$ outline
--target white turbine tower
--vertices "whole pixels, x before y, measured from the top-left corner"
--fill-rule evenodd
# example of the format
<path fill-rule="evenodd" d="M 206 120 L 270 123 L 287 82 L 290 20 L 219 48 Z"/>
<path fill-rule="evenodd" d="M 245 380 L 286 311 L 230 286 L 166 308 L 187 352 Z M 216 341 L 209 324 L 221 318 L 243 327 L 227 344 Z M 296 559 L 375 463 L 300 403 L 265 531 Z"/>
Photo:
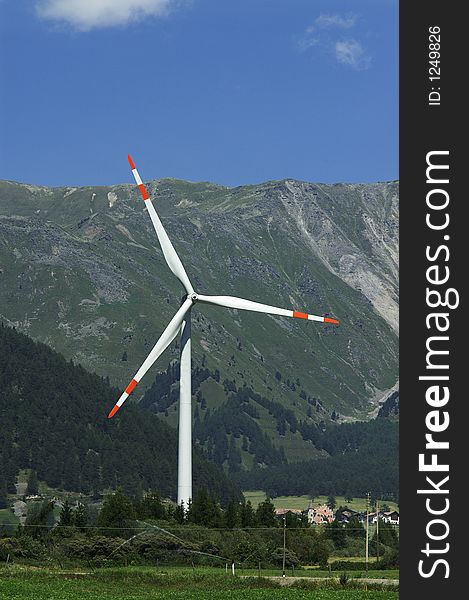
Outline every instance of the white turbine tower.
<path fill-rule="evenodd" d="M 179 428 L 178 453 L 178 503 L 187 508 L 192 497 L 192 440 L 191 423 L 192 419 L 191 406 L 191 309 L 195 303 L 215 305 L 233 309 L 244 310 L 334 324 L 338 326 L 339 320 L 271 306 L 231 296 L 209 296 L 196 293 L 180 260 L 161 222 L 130 155 L 128 159 L 134 177 L 142 196 L 155 229 L 164 256 L 168 266 L 186 290 L 186 298 L 133 378 L 107 417 L 113 417 L 145 374 L 180 332 L 181 335 L 180 379 Z"/>

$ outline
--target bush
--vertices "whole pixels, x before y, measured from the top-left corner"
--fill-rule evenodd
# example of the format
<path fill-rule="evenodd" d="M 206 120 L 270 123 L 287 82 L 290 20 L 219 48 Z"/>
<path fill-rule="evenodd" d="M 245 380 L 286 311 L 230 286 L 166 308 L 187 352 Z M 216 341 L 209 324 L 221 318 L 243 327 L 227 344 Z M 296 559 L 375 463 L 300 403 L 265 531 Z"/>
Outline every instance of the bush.
<path fill-rule="evenodd" d="M 344 571 L 345 572 L 342 572 L 339 578 L 339 580 L 340 584 L 344 587 L 346 587 L 349 580 L 349 578 L 348 574 Z"/>
<path fill-rule="evenodd" d="M 257 566 L 259 561 L 269 561 L 270 555 L 268 547 L 262 543 L 255 543 L 251 541 L 243 541 L 238 543 L 234 549 L 234 556 L 235 560 L 242 563 L 246 566 Z"/>
<path fill-rule="evenodd" d="M 326 541 L 319 540 L 314 546 L 313 552 L 311 558 L 311 564 L 318 564 L 321 566 L 327 566 L 330 554 L 330 549 L 327 543 L 327 539 Z"/>
<path fill-rule="evenodd" d="M 13 546 L 12 545 L 12 540 L 9 538 L 3 538 L 5 539 L 0 539 L 0 561 L 6 561 L 8 556 L 8 555 L 12 555 Z"/>
<path fill-rule="evenodd" d="M 332 549 L 331 554 L 345 560 L 350 557 L 364 556 L 365 552 L 365 540 L 356 538 L 348 537 L 347 535 L 347 543 L 346 547 L 339 549 Z M 384 555 L 384 550 L 380 550 L 380 554 Z"/>
<path fill-rule="evenodd" d="M 300 562 L 297 556 L 292 550 L 286 549 L 285 554 L 285 565 L 288 567 L 292 566 L 297 567 L 300 563 Z M 276 565 L 279 566 L 283 565 L 283 548 L 276 548 L 272 554 L 271 557 L 272 562 Z"/>
<path fill-rule="evenodd" d="M 330 564 L 331 571 L 362 571 L 366 570 L 366 563 L 361 561 L 360 562 L 350 561 L 335 561 Z M 370 568 L 370 563 L 368 565 Z"/>
<path fill-rule="evenodd" d="M 399 550 L 388 550 L 379 562 L 378 568 L 383 570 L 388 569 L 399 569 Z"/>
<path fill-rule="evenodd" d="M 117 553 L 116 551 L 120 544 L 121 544 L 125 541 L 120 538 L 113 538 L 106 536 L 95 536 L 91 537 L 76 537 L 67 542 L 64 546 L 64 550 L 68 556 L 76 558 L 86 559 L 103 558 L 108 558 L 115 552 L 114 556 L 125 554 L 126 548 L 122 548 L 122 552 Z"/>
<path fill-rule="evenodd" d="M 8 554 L 15 557 L 33 559 L 43 558 L 46 552 L 45 547 L 38 541 L 27 535 L 23 535 L 17 538 L 6 538 L 0 541 L 0 558 L 6 560 Z"/>

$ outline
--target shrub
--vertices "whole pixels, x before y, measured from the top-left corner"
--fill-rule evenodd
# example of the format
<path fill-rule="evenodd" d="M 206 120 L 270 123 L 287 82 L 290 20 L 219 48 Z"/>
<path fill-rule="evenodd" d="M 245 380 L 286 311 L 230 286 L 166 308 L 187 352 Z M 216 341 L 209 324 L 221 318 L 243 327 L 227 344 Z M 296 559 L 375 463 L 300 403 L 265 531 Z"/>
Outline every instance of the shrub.
<path fill-rule="evenodd" d="M 27 535 L 23 535 L 16 538 L 8 538 L 0 541 L 1 545 L 4 541 L 3 552 L 9 553 L 16 557 L 23 558 L 36 559 L 43 558 L 46 552 L 45 547 L 38 541 Z M 2 550 L 2 546 L 0 545 L 0 557 Z"/>
<path fill-rule="evenodd" d="M 71 557 L 86 559 L 102 558 L 106 558 L 117 552 L 116 551 L 120 544 L 122 544 L 125 540 L 118 538 L 111 538 L 107 536 L 94 536 L 92 537 L 76 537 L 70 540 L 64 547 L 65 552 Z M 125 554 L 127 548 L 123 547 L 121 552 L 119 549 L 119 555 Z"/>
<path fill-rule="evenodd" d="M 299 566 L 300 562 L 296 554 L 292 550 L 286 549 L 285 554 L 285 562 L 286 566 Z M 280 566 L 283 564 L 283 548 L 280 547 L 275 549 L 271 556 L 271 559 L 274 564 Z"/>
<path fill-rule="evenodd" d="M 13 546 L 12 545 L 12 540 L 9 538 L 3 538 L 5 539 L 0 539 L 0 561 L 6 561 L 8 556 L 8 555 L 12 555 Z"/>
<path fill-rule="evenodd" d="M 346 587 L 349 580 L 349 578 L 348 574 L 344 571 L 345 572 L 342 572 L 339 578 L 339 580 L 340 584 L 344 587 Z"/>
<path fill-rule="evenodd" d="M 335 561 L 330 564 L 331 570 L 336 571 L 361 571 L 366 570 L 366 562 L 342 561 Z"/>
<path fill-rule="evenodd" d="M 399 550 L 388 550 L 385 554 L 381 560 L 379 561 L 378 568 L 383 570 L 388 569 L 399 569 Z"/>

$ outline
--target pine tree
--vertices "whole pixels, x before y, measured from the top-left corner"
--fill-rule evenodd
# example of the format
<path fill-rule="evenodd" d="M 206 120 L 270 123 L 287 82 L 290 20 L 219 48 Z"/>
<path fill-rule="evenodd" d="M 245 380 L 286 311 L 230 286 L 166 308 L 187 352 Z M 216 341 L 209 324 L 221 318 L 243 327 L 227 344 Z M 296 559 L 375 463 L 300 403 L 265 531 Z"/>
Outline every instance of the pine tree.
<path fill-rule="evenodd" d="M 240 518 L 239 511 L 239 505 L 234 499 L 230 499 L 228 504 L 224 513 L 224 523 L 227 528 L 232 529 L 238 526 Z"/>
<path fill-rule="evenodd" d="M 187 520 L 190 522 L 208 527 L 215 527 L 219 526 L 221 517 L 221 511 L 216 501 L 211 497 L 206 488 L 200 488 L 194 498 L 187 512 Z"/>
<path fill-rule="evenodd" d="M 7 492 L 7 488 L 6 481 L 3 475 L 3 470 L 1 464 L 0 465 L 0 509 L 7 508 L 8 506 Z"/>
<path fill-rule="evenodd" d="M 176 506 L 174 510 L 174 518 L 178 524 L 183 524 L 185 521 L 185 511 L 183 506 L 182 503 L 181 504 Z M 189 500 L 189 505 L 188 509 L 189 511 L 191 507 L 191 503 Z"/>
<path fill-rule="evenodd" d="M 59 526 L 71 526 L 73 523 L 73 511 L 72 506 L 68 497 L 67 497 L 63 503 L 59 517 Z"/>
<path fill-rule="evenodd" d="M 74 525 L 84 531 L 88 523 L 88 510 L 87 506 L 83 503 L 79 502 L 76 507 L 73 514 L 73 521 Z"/>
<path fill-rule="evenodd" d="M 26 495 L 29 496 L 37 495 L 38 493 L 38 481 L 37 474 L 35 470 L 31 470 L 28 480 L 27 484 Z"/>
<path fill-rule="evenodd" d="M 98 526 L 102 528 L 104 534 L 113 535 L 123 537 L 132 535 L 135 522 L 135 514 L 133 504 L 120 488 L 115 493 L 106 497 L 98 518 Z"/>
<path fill-rule="evenodd" d="M 29 511 L 25 523 L 25 533 L 36 539 L 40 539 L 46 536 L 48 529 L 51 529 L 55 521 L 53 512 L 54 506 L 54 502 L 52 501 L 45 500 L 40 503 L 35 503 Z"/>
<path fill-rule="evenodd" d="M 298 528 L 302 526 L 303 525 L 302 518 L 301 516 L 295 513 L 288 511 L 285 516 L 286 522 L 286 527 L 289 529 Z"/>
<path fill-rule="evenodd" d="M 140 502 L 137 502 L 137 509 L 136 507 L 137 516 L 144 519 L 148 518 L 159 519 L 166 519 L 166 510 L 161 498 L 161 496 L 157 493 L 147 493 Z"/>
<path fill-rule="evenodd" d="M 239 512 L 240 516 L 241 526 L 246 528 L 254 526 L 255 518 L 255 514 L 251 502 L 243 500 L 242 504 L 241 504 Z"/>
<path fill-rule="evenodd" d="M 285 419 L 280 419 L 277 424 L 277 432 L 278 432 L 280 436 L 285 436 L 286 432 L 286 423 Z"/>
<path fill-rule="evenodd" d="M 275 527 L 276 525 L 275 509 L 274 505 L 268 496 L 264 502 L 260 503 L 256 511 L 256 520 L 258 525 L 262 527 Z"/>

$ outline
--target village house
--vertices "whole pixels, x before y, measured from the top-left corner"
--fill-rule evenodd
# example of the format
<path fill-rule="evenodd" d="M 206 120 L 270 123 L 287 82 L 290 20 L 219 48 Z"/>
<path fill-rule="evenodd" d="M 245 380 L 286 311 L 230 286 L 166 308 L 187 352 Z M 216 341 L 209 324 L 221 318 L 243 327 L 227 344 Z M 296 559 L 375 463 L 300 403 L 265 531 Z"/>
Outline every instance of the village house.
<path fill-rule="evenodd" d="M 327 506 L 328 505 L 322 504 L 324 505 L 318 505 L 314 507 L 310 506 L 307 510 L 307 518 L 309 524 L 328 524 L 334 522 L 334 513 L 332 509 Z"/>
<path fill-rule="evenodd" d="M 380 515 L 383 520 L 384 521 L 393 525 L 399 525 L 399 514 L 398 512 L 394 510 L 395 511 L 388 511 L 384 512 Z"/>
<path fill-rule="evenodd" d="M 365 519 L 364 513 L 353 510 L 353 509 L 346 508 L 336 512 L 336 519 L 339 523 L 343 523 L 348 524 L 352 519 L 356 519 L 359 523 L 363 523 Z"/>
<path fill-rule="evenodd" d="M 399 513 L 396 511 L 379 511 L 379 513 L 373 512 L 368 514 L 368 522 L 371 524 L 376 524 L 378 518 L 383 521 L 390 524 L 395 525 L 399 525 Z"/>
<path fill-rule="evenodd" d="M 289 513 L 300 516 L 303 514 L 303 511 L 299 509 L 295 509 L 277 508 L 279 509 L 275 509 L 275 516 L 278 517 L 282 517 Z"/>

